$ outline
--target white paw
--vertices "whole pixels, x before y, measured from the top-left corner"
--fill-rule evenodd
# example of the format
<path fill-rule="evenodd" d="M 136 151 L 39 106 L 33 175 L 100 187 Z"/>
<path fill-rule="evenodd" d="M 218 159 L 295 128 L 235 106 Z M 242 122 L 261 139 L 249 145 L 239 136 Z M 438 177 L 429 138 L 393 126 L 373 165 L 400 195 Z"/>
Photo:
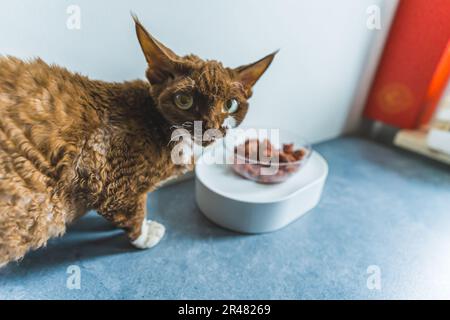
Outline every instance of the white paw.
<path fill-rule="evenodd" d="M 144 220 L 141 231 L 141 235 L 135 240 L 131 243 L 136 247 L 140 249 L 145 249 L 153 247 L 160 242 L 165 233 L 165 227 L 161 224 L 154 221 L 148 220 Z"/>

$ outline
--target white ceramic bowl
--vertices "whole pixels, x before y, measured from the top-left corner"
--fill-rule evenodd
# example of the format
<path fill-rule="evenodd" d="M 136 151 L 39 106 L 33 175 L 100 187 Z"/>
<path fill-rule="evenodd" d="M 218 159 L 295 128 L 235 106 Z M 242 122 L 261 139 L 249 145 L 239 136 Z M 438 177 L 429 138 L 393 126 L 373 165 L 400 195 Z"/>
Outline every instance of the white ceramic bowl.
<path fill-rule="evenodd" d="M 220 158 L 217 154 L 225 153 L 226 148 L 219 144 L 204 153 L 197 162 L 195 171 L 196 181 L 196 200 L 199 207 L 206 217 L 220 226 L 236 231 L 247 233 L 259 233 L 275 231 L 291 223 L 316 206 L 320 199 L 322 191 L 328 172 L 328 165 L 322 156 L 313 150 L 308 161 L 302 168 L 283 183 L 266 185 L 242 178 L 233 171 L 229 164 L 221 164 L 213 163 L 212 158 Z M 292 136 L 290 142 L 297 143 Z"/>

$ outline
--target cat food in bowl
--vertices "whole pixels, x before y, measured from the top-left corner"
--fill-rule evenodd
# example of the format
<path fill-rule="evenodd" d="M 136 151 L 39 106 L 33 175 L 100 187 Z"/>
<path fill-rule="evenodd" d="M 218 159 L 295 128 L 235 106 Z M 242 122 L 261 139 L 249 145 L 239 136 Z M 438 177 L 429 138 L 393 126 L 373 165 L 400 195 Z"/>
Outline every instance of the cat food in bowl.
<path fill-rule="evenodd" d="M 292 143 L 283 143 L 279 148 L 272 144 L 269 139 L 247 138 L 243 143 L 237 144 L 234 148 L 234 160 L 232 166 L 233 170 L 242 177 L 261 183 L 268 184 L 279 183 L 286 180 L 298 171 L 307 161 L 311 153 L 311 147 L 305 142 L 300 145 L 296 146 Z"/>

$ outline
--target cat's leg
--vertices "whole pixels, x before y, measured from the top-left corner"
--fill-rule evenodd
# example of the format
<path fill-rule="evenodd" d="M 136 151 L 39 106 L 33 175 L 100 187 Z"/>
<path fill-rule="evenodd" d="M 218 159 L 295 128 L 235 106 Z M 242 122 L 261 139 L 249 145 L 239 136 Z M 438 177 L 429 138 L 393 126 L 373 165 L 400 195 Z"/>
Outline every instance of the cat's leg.
<path fill-rule="evenodd" d="M 112 221 L 117 226 L 125 230 L 132 245 L 141 249 L 145 249 L 153 247 L 160 242 L 165 233 L 165 227 L 159 223 L 151 220 L 147 220 L 147 209 L 146 211 L 147 193 L 135 201 L 131 202 L 128 209 L 120 211 L 122 213 L 108 214 L 104 215 L 107 219 Z"/>
<path fill-rule="evenodd" d="M 138 238 L 137 238 L 131 242 L 136 248 L 143 249 L 151 248 L 160 242 L 165 233 L 165 227 L 161 224 L 157 222 L 145 219 L 144 219 L 141 226 L 141 232 Z"/>
<path fill-rule="evenodd" d="M 136 248 L 145 249 L 153 247 L 160 242 L 165 233 L 165 227 L 161 224 L 155 221 L 147 220 L 147 193 L 138 200 L 140 201 L 139 209 L 142 213 L 142 218 L 140 214 L 137 220 L 138 225 L 133 225 L 134 229 L 130 235 L 131 242 Z"/>

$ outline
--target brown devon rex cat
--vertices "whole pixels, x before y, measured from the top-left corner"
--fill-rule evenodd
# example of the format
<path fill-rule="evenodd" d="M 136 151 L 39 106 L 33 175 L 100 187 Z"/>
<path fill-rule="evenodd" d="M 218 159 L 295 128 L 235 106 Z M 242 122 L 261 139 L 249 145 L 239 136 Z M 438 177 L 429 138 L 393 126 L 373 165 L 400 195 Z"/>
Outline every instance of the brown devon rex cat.
<path fill-rule="evenodd" d="M 218 61 L 205 61 L 194 55 L 180 57 L 151 36 L 135 18 L 137 36 L 148 64 L 146 74 L 148 82 L 138 80 L 124 83 L 110 83 L 92 80 L 59 67 L 48 65 L 39 59 L 27 63 L 11 57 L 0 57 L 0 266 L 22 258 L 28 250 L 44 246 L 49 238 L 64 234 L 67 224 L 90 210 L 94 210 L 118 227 L 124 229 L 133 245 L 139 248 L 150 248 L 158 243 L 165 231 L 162 225 L 146 219 L 146 195 L 163 182 L 192 168 L 189 162 L 178 164 L 171 162 L 171 134 L 173 129 L 183 125 L 190 130 L 194 121 L 202 121 L 204 129 L 216 128 L 225 133 L 226 129 L 239 124 L 247 112 L 251 89 L 273 60 L 275 53 L 254 63 L 233 69 L 224 67 Z"/>

